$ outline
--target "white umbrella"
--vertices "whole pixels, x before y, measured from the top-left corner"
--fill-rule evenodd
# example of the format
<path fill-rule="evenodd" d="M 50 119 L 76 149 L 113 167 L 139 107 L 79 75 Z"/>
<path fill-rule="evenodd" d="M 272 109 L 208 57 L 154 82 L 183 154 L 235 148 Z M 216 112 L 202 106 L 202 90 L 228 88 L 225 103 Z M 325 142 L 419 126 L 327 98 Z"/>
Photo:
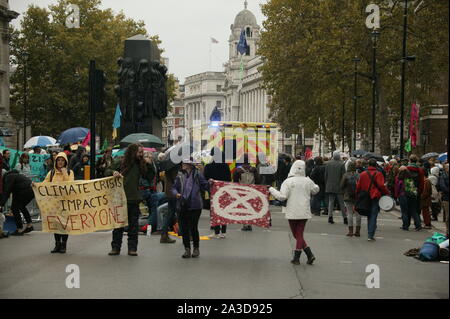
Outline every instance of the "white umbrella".
<path fill-rule="evenodd" d="M 28 140 L 24 146 L 24 148 L 32 148 L 36 146 L 38 146 L 42 147 L 55 145 L 56 141 L 54 138 L 47 136 L 34 136 Z"/>

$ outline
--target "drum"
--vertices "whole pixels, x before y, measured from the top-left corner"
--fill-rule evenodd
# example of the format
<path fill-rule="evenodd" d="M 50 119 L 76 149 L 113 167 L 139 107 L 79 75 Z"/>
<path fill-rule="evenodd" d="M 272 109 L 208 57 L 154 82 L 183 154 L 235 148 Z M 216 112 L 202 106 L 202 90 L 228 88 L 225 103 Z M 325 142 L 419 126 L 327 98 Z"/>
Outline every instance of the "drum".
<path fill-rule="evenodd" d="M 392 197 L 388 196 L 382 196 L 379 201 L 379 207 L 384 211 L 390 211 L 395 207 L 395 203 Z"/>

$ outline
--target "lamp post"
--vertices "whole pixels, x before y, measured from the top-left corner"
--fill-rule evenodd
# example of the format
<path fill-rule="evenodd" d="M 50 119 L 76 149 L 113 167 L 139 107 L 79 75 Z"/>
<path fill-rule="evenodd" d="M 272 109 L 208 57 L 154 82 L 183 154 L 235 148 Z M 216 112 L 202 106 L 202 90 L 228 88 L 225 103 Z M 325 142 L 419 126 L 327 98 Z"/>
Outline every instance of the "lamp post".
<path fill-rule="evenodd" d="M 356 57 L 351 60 L 355 63 L 354 68 L 354 94 L 353 98 L 354 102 L 354 108 L 353 112 L 354 117 L 353 126 L 353 151 L 356 150 L 356 126 L 357 122 L 356 118 L 357 110 L 357 101 L 358 97 L 357 90 L 357 63 L 361 62 L 360 61 L 360 59 Z"/>
<path fill-rule="evenodd" d="M 375 153 L 375 127 L 376 113 L 377 101 L 378 103 L 377 94 L 377 82 L 376 63 L 376 59 L 377 39 L 380 34 L 378 30 L 372 30 L 371 35 L 373 46 L 372 72 L 372 127 L 372 146 L 371 151 Z"/>
<path fill-rule="evenodd" d="M 403 20 L 403 41 L 401 65 L 401 114 L 400 123 L 401 121 L 400 128 L 400 158 L 403 159 L 404 145 L 404 104 L 405 76 L 406 52 L 407 30 L 407 20 L 408 0 L 405 0 Z"/>
<path fill-rule="evenodd" d="M 29 54 L 27 52 L 23 52 L 23 59 L 24 63 L 23 72 L 23 82 L 24 80 L 23 86 L 24 92 L 23 105 L 24 109 L 23 126 L 23 145 L 27 144 L 26 143 L 26 137 L 27 117 L 27 66 L 28 58 Z"/>

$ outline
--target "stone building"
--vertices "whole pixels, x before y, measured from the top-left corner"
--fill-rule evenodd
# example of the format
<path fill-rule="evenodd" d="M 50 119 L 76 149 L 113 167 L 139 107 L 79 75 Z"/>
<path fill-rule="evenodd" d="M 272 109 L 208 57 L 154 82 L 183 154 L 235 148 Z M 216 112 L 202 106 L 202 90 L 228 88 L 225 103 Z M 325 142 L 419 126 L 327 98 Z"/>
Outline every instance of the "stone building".
<path fill-rule="evenodd" d="M 18 17 L 19 13 L 9 10 L 9 0 L 0 0 L 0 138 L 2 138 L 6 146 L 13 148 L 17 147 L 16 146 L 18 136 L 16 132 L 17 130 L 15 121 L 11 117 L 9 108 L 10 94 L 10 65 L 9 61 L 10 51 L 9 47 L 10 35 L 8 31 L 10 21 Z"/>
<path fill-rule="evenodd" d="M 231 33 L 229 39 L 229 59 L 224 65 L 224 72 L 207 72 L 188 77 L 185 82 L 185 96 L 184 100 L 186 127 L 191 128 L 194 120 L 200 120 L 204 122 L 209 122 L 210 115 L 216 106 L 221 113 L 221 120 L 226 121 L 257 122 L 271 122 L 269 106 L 270 99 L 263 87 L 262 73 L 258 69 L 263 63 L 261 56 L 257 55 L 261 27 L 258 24 L 255 16 L 247 7 L 247 1 L 244 2 L 244 10 L 239 12 L 230 28 Z M 302 151 L 297 144 L 297 135 L 279 131 L 279 152 L 288 153 L 292 155 Z M 237 48 L 242 30 L 245 32 L 248 49 L 244 55 L 239 54 Z"/>

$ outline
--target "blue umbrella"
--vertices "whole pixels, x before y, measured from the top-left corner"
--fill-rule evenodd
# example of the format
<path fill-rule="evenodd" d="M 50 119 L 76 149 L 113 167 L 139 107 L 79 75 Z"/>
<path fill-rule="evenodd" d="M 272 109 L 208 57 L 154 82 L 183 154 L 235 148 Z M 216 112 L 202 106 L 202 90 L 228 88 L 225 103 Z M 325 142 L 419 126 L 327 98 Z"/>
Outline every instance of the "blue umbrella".
<path fill-rule="evenodd" d="M 439 155 L 438 160 L 441 162 L 445 162 L 447 159 L 447 152 L 445 153 L 443 153 Z"/>
<path fill-rule="evenodd" d="M 71 128 L 65 131 L 58 137 L 57 142 L 57 143 L 61 145 L 80 142 L 81 141 L 85 138 L 89 131 L 89 129 L 81 127 L 77 127 L 75 128 Z"/>

